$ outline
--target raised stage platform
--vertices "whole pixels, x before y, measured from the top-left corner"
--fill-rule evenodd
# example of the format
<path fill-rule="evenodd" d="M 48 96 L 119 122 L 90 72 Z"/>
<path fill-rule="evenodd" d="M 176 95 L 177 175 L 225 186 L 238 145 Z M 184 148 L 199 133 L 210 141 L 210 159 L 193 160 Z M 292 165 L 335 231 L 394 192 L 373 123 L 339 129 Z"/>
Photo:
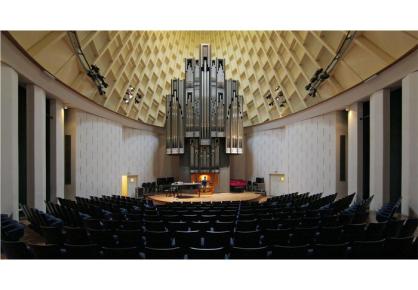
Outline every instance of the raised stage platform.
<path fill-rule="evenodd" d="M 166 196 L 166 194 L 158 194 L 147 197 L 155 202 L 163 203 L 182 202 L 207 202 L 240 201 L 258 201 L 262 202 L 267 198 L 260 194 L 252 192 L 245 192 L 243 193 L 220 193 L 206 194 L 202 193 L 199 198 L 199 196 L 195 194 L 182 193 L 180 197 Z"/>

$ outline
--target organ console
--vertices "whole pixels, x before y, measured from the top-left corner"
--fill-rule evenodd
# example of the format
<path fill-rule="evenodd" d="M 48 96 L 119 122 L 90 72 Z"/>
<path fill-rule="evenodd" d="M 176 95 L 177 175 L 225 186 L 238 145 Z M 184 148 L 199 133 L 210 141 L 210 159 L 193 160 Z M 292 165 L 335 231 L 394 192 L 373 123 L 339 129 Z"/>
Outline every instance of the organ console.
<path fill-rule="evenodd" d="M 166 153 L 171 155 L 176 154 L 187 154 L 191 172 L 218 172 L 221 161 L 222 151 L 227 154 L 243 154 L 243 97 L 239 93 L 239 82 L 235 80 L 225 80 L 225 59 L 211 59 L 211 48 L 209 44 L 200 44 L 200 59 L 185 59 L 185 79 L 173 79 L 171 83 L 171 92 L 166 98 Z"/>

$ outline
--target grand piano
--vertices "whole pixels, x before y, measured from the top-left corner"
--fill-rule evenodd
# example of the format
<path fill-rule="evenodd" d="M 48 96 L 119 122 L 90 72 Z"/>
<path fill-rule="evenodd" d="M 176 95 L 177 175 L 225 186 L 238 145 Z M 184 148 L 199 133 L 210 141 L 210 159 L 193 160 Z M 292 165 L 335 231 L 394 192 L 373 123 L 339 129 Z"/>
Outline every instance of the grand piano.
<path fill-rule="evenodd" d="M 181 197 L 181 194 L 184 193 L 189 192 L 198 193 L 198 194 L 200 198 L 200 193 L 201 185 L 200 183 L 190 182 L 185 182 L 177 181 L 179 182 L 175 182 L 171 183 L 171 192 L 174 196 L 179 197 Z"/>

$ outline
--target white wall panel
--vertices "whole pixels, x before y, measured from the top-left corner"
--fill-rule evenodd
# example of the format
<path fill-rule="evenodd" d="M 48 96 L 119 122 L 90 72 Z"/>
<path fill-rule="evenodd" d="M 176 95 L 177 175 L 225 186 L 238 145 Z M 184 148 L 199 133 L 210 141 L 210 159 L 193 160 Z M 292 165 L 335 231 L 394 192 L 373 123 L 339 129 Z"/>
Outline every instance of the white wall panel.
<path fill-rule="evenodd" d="M 76 157 L 76 195 L 87 197 L 91 195 L 105 195 L 118 194 L 121 192 L 121 179 L 122 175 L 138 175 L 138 183 L 139 187 L 143 182 L 150 182 L 155 181 L 158 176 L 173 176 L 173 167 L 171 163 L 177 158 L 167 158 L 163 149 L 165 144 L 160 135 L 144 130 L 135 129 L 124 127 L 118 123 L 101 118 L 81 111 L 76 111 L 76 118 L 77 127 L 76 132 Z"/>
<path fill-rule="evenodd" d="M 264 177 L 267 191 L 269 188 L 269 174 L 277 172 L 286 174 L 285 182 L 288 182 L 288 186 L 289 192 L 322 192 L 325 194 L 330 194 L 336 191 L 336 122 L 336 112 L 292 124 L 284 128 L 258 132 L 246 137 L 247 143 L 246 161 L 247 171 L 247 178 Z M 279 194 L 272 189 L 271 194 Z"/>

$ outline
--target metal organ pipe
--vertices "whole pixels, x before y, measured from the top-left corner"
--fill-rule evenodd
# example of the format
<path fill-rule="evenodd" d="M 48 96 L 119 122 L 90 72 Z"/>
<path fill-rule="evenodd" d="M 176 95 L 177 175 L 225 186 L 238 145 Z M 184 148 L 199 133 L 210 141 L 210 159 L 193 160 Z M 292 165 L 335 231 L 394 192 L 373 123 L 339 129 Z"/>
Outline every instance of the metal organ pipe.
<path fill-rule="evenodd" d="M 232 80 L 225 80 L 224 59 L 211 60 L 210 44 L 201 44 L 199 60 L 185 59 L 185 80 L 173 79 L 171 93 L 166 99 L 166 154 L 182 154 L 186 152 L 189 156 L 190 168 L 191 172 L 218 172 L 220 164 L 220 149 L 229 154 L 242 154 L 242 138 L 243 134 L 242 115 L 242 96 L 238 95 L 238 81 Z M 226 138 L 226 142 L 221 142 L 222 138 Z"/>

